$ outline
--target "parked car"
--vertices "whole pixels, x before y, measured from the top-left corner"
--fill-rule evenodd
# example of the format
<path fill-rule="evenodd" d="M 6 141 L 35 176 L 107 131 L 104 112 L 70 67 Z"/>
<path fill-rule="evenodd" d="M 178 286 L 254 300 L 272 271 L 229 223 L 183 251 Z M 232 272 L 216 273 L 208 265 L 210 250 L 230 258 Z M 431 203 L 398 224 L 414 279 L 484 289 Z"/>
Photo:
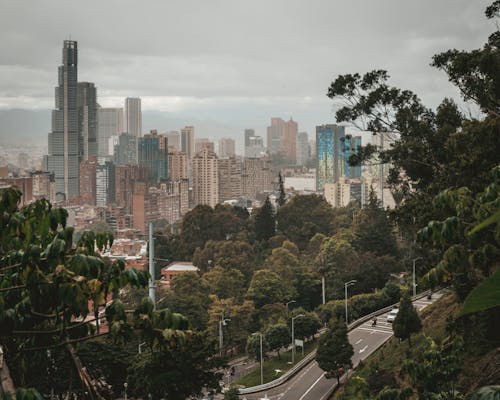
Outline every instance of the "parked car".
<path fill-rule="evenodd" d="M 396 309 L 391 310 L 387 316 L 387 321 L 388 323 L 392 323 L 395 319 L 399 311 L 400 310 L 396 308 Z"/>

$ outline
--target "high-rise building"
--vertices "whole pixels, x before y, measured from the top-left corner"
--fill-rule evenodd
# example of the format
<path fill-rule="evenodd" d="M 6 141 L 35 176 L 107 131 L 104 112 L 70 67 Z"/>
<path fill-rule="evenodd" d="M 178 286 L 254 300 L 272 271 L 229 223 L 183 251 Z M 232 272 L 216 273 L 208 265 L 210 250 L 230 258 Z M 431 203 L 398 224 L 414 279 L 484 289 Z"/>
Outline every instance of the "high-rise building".
<path fill-rule="evenodd" d="M 167 137 L 169 147 L 173 148 L 177 151 L 181 151 L 180 138 L 180 133 L 177 131 L 170 131 L 163 135 Z"/>
<path fill-rule="evenodd" d="M 219 201 L 218 163 L 217 157 L 215 153 L 211 152 L 204 148 L 194 156 L 192 161 L 193 177 L 193 189 L 194 203 L 195 205 L 204 204 L 214 207 Z"/>
<path fill-rule="evenodd" d="M 98 108 L 98 157 L 112 157 L 114 153 L 114 148 L 109 145 L 111 137 L 117 137 L 124 132 L 123 125 L 123 108 Z"/>
<path fill-rule="evenodd" d="M 229 158 L 223 158 L 218 160 L 219 190 L 219 202 L 223 202 L 227 200 L 236 199 L 240 198 L 243 194 L 243 187 L 242 174 L 241 161 L 233 156 Z"/>
<path fill-rule="evenodd" d="M 275 185 L 275 175 L 270 158 L 266 156 L 265 157 L 253 158 L 244 158 L 242 180 L 243 178 L 243 195 L 251 199 L 257 199 L 257 193 L 274 191 Z"/>
<path fill-rule="evenodd" d="M 96 206 L 104 206 L 115 201 L 115 166 L 113 162 L 103 160 L 99 160 L 99 163 L 96 168 Z"/>
<path fill-rule="evenodd" d="M 188 157 L 190 161 L 193 157 L 195 153 L 194 126 L 185 126 L 185 127 L 181 129 L 181 151 L 185 153 Z"/>
<path fill-rule="evenodd" d="M 267 129 L 267 145 L 269 154 L 274 154 L 281 153 L 285 159 L 294 164 L 296 160 L 296 144 L 298 129 L 297 123 L 291 118 L 286 122 L 280 118 L 271 118 L 271 124 Z"/>
<path fill-rule="evenodd" d="M 323 191 L 325 183 L 334 183 L 338 182 L 344 171 L 344 166 L 343 145 L 345 137 L 345 127 L 334 125 L 324 125 L 316 127 L 317 166 L 316 179 L 316 191 Z"/>
<path fill-rule="evenodd" d="M 245 156 L 248 158 L 258 158 L 262 156 L 265 152 L 265 150 L 263 142 L 263 138 L 260 136 L 253 136 L 249 138 L 249 145 L 246 147 L 245 152 Z"/>
<path fill-rule="evenodd" d="M 118 138 L 118 143 L 114 149 L 114 160 L 116 165 L 135 165 L 138 163 L 137 146 L 138 138 L 132 134 L 122 133 Z"/>
<path fill-rule="evenodd" d="M 307 132 L 299 132 L 297 138 L 296 164 L 299 165 L 304 166 L 307 162 L 309 158 L 309 147 L 308 136 Z"/>
<path fill-rule="evenodd" d="M 125 101 L 124 115 L 125 121 L 125 132 L 137 137 L 140 137 L 142 134 L 142 122 L 141 99 L 139 98 L 126 98 Z"/>
<path fill-rule="evenodd" d="M 44 159 L 44 170 L 54 173 L 56 189 L 58 199 L 69 199 L 79 194 L 79 157 L 78 114 L 77 100 L 78 96 L 77 71 L 77 41 L 65 40 L 62 55 L 62 64 L 58 69 L 58 85 L 55 90 L 55 108 L 52 112 L 52 131 L 48 136 L 48 155 Z"/>
<path fill-rule="evenodd" d="M 230 138 L 222 138 L 223 139 L 220 139 L 218 145 L 219 143 L 218 154 L 219 158 L 226 158 L 235 156 L 235 143 L 234 139 Z"/>
<path fill-rule="evenodd" d="M 77 88 L 78 88 L 77 93 L 78 122 L 79 142 L 80 162 L 88 160 L 91 157 L 96 157 L 98 152 L 97 133 L 98 118 L 97 113 L 97 98 L 96 89 L 94 83 L 86 82 L 79 82 Z"/>
<path fill-rule="evenodd" d="M 185 153 L 177 151 L 169 151 L 168 158 L 168 176 L 171 181 L 176 181 L 182 179 L 188 179 L 188 164 L 189 164 L 187 156 Z"/>
<path fill-rule="evenodd" d="M 139 165 L 146 168 L 150 171 L 150 181 L 155 183 L 168 177 L 168 141 L 166 137 L 158 134 L 156 130 L 154 130 L 140 138 L 138 144 L 138 157 Z"/>
<path fill-rule="evenodd" d="M 344 166 L 345 164 L 344 170 L 345 176 L 348 178 L 361 179 L 361 165 L 350 166 L 349 161 L 350 156 L 356 154 L 361 146 L 362 145 L 361 140 L 361 136 L 346 136 L 344 144 Z"/>
<path fill-rule="evenodd" d="M 130 214 L 132 211 L 132 195 L 134 191 L 134 187 L 135 183 L 145 181 L 148 176 L 148 171 L 137 165 L 132 165 L 117 165 L 115 169 L 115 201 L 118 206 L 124 207 L 126 214 Z"/>
<path fill-rule="evenodd" d="M 250 145 L 250 138 L 255 136 L 255 130 L 253 129 L 245 129 L 244 132 L 244 156 L 248 157 L 252 157 L 251 156 L 247 154 L 247 149 Z"/>
<path fill-rule="evenodd" d="M 40 171 L 36 171 L 31 173 L 33 188 L 33 199 L 38 200 L 44 198 L 49 200 L 52 203 L 56 201 L 55 196 L 55 178 L 53 173 L 46 172 Z"/>
<path fill-rule="evenodd" d="M 91 155 L 88 160 L 85 160 L 80 163 L 80 204 L 96 205 L 96 179 L 97 157 Z"/>
<path fill-rule="evenodd" d="M 207 149 L 210 152 L 215 152 L 215 148 L 214 143 L 207 138 L 199 138 L 195 140 L 195 154 L 199 152 L 203 149 Z"/>

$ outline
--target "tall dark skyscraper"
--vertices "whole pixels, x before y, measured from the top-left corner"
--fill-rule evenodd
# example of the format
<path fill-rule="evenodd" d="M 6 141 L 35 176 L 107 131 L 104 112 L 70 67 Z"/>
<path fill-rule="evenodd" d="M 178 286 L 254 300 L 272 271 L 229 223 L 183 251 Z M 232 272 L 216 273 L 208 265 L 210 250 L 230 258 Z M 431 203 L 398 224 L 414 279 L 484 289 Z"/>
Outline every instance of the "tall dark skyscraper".
<path fill-rule="evenodd" d="M 92 157 L 98 155 L 97 140 L 97 100 L 96 89 L 94 83 L 86 82 L 78 82 L 78 97 L 77 101 L 78 113 L 79 149 L 80 157 L 80 161 L 87 161 Z"/>
<path fill-rule="evenodd" d="M 64 196 L 68 200 L 79 193 L 79 160 L 80 154 L 79 150 L 78 107 L 77 60 L 78 51 L 76 41 L 64 40 L 62 64 L 58 69 L 58 85 L 55 89 L 55 108 L 52 112 L 52 131 L 48 136 L 48 155 L 45 159 L 44 166 L 47 171 L 55 174 L 56 197 L 60 199 Z"/>

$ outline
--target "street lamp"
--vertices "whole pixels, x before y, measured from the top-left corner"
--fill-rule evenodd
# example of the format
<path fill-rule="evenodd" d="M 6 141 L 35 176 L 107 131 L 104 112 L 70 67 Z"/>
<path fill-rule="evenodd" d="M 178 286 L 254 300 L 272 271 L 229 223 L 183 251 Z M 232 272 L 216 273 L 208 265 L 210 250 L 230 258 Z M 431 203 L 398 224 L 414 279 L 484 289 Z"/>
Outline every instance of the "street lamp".
<path fill-rule="evenodd" d="M 354 285 L 357 281 L 358 280 L 352 280 L 348 282 L 347 282 L 344 284 L 345 288 L 345 310 L 346 324 L 348 327 L 348 313 L 347 296 L 347 288 L 350 286 Z"/>
<path fill-rule="evenodd" d="M 124 399 L 127 400 L 127 390 L 128 384 L 126 381 L 124 384 L 124 390 L 125 388 L 124 393 Z"/>
<path fill-rule="evenodd" d="M 285 303 L 287 314 L 289 310 L 288 309 L 289 304 L 293 303 L 297 303 L 296 302 L 295 300 L 291 300 L 287 302 L 286 301 L 286 305 Z"/>
<path fill-rule="evenodd" d="M 418 257 L 412 260 L 413 264 L 412 287 L 413 285 L 413 296 L 416 296 L 416 280 L 415 273 L 416 261 L 423 259 L 421 258 L 423 257 Z"/>
<path fill-rule="evenodd" d="M 261 332 L 256 332 L 252 334 L 252 336 L 256 335 L 260 335 L 260 370 L 261 380 L 261 384 L 262 386 L 264 382 L 263 375 L 263 336 Z"/>
<path fill-rule="evenodd" d="M 229 318 L 225 319 L 223 315 L 222 314 L 221 319 L 219 322 L 219 347 L 220 355 L 222 358 L 223 339 L 223 326 L 225 326 L 228 324 L 226 323 L 232 320 Z"/>
<path fill-rule="evenodd" d="M 305 317 L 305 315 L 303 313 L 291 318 L 292 324 L 292 361 L 292 365 L 294 365 L 295 357 L 295 345 L 294 328 L 294 320 L 301 317 Z"/>

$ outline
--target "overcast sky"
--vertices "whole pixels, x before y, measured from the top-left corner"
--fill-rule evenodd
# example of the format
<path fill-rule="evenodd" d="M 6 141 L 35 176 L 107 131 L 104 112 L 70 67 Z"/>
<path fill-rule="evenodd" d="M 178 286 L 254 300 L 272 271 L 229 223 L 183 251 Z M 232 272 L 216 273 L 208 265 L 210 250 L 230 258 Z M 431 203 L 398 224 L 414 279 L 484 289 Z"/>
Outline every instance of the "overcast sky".
<path fill-rule="evenodd" d="M 393 85 L 414 90 L 426 104 L 435 107 L 444 96 L 459 97 L 444 74 L 428 66 L 433 54 L 450 48 L 471 49 L 480 47 L 495 27 L 484 16 L 484 9 L 492 1 L 472 0 L 330 0 L 172 1 L 48 0 L 44 1 L 0 0 L 0 109 L 49 109 L 53 107 L 54 87 L 57 83 L 57 67 L 61 62 L 61 47 L 64 39 L 77 40 L 79 49 L 79 81 L 92 81 L 98 88 L 98 101 L 103 106 L 121 106 L 125 97 L 142 97 L 144 110 L 157 110 L 186 123 L 204 120 L 234 128 L 239 135 L 243 127 L 256 127 L 261 135 L 271 116 L 296 119 L 300 129 L 312 134 L 315 125 L 334 122 L 332 103 L 325 95 L 330 82 L 339 74 L 368 71 L 376 68 L 388 69 Z"/>

